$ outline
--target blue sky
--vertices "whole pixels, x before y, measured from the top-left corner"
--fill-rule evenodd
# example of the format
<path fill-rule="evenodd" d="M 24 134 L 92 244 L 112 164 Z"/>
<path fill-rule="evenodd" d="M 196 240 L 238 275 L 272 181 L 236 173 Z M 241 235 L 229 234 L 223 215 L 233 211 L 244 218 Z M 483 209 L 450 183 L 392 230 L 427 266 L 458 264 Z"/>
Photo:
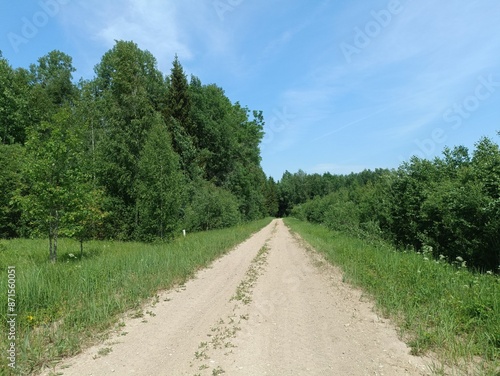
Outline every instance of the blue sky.
<path fill-rule="evenodd" d="M 132 40 L 155 55 L 161 71 L 168 73 L 176 52 L 187 73 L 196 75 L 206 84 L 215 83 L 223 88 L 231 101 L 265 112 L 266 134 L 262 144 L 262 165 L 266 174 L 279 179 L 284 171 L 328 172 L 341 174 L 382 167 L 394 168 L 414 154 L 428 158 L 439 155 L 445 146 L 465 145 L 470 148 L 484 135 L 500 142 L 496 132 L 500 130 L 500 2 L 496 0 L 390 0 L 271 1 L 255 0 L 130 0 L 114 1 L 92 0 L 27 0 L 14 3 L 4 1 L 0 7 L 0 49 L 13 67 L 26 67 L 55 48 L 70 55 L 77 70 L 75 78 L 93 78 L 93 68 L 117 39 Z"/>

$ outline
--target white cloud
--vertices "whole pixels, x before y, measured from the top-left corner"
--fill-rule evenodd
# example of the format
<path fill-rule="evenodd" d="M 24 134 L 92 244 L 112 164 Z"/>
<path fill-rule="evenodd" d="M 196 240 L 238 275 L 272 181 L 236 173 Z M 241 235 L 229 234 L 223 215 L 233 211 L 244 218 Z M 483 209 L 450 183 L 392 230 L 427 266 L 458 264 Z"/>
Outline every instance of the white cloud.
<path fill-rule="evenodd" d="M 141 48 L 148 49 L 159 60 L 160 70 L 167 71 L 176 52 L 187 69 L 192 68 L 194 73 L 220 71 L 234 81 L 244 85 L 268 76 L 272 79 L 273 69 L 287 70 L 287 58 L 303 37 L 307 38 L 318 17 L 331 12 L 331 44 L 320 44 L 325 48 L 310 56 L 312 64 L 309 70 L 302 72 L 274 95 L 276 104 L 280 103 L 296 115 L 293 126 L 279 134 L 279 151 L 290 148 L 304 137 L 312 138 L 345 130 L 353 126 L 382 119 L 387 122 L 377 125 L 398 140 L 414 137 L 415 133 L 442 118 L 443 111 L 470 91 L 481 73 L 493 73 L 497 66 L 500 47 L 500 34 L 493 32 L 497 29 L 496 0 L 488 0 L 465 3 L 459 0 L 445 2 L 400 0 L 404 8 L 379 35 L 348 64 L 341 55 L 339 45 L 353 37 L 354 26 L 362 28 L 371 17 L 370 12 L 388 5 L 383 0 L 374 5 L 361 2 L 338 5 L 323 1 L 293 25 L 277 19 L 274 13 L 285 14 L 286 4 L 277 5 L 261 2 L 243 2 L 221 19 L 211 2 L 124 0 L 120 2 L 103 2 L 99 0 L 75 1 L 69 5 L 73 12 L 64 12 L 68 28 L 75 29 L 75 25 L 80 25 L 79 32 L 107 48 L 112 47 L 115 39 L 134 40 Z M 262 35 L 268 40 L 258 40 Z"/>
<path fill-rule="evenodd" d="M 240 9 L 235 8 L 233 13 L 227 14 L 223 23 L 219 17 L 212 1 L 203 2 L 148 0 L 125 0 L 118 2 L 104 2 L 100 0 L 80 0 L 71 3 L 63 21 L 66 31 L 72 39 L 84 41 L 88 44 L 91 40 L 109 50 L 117 40 L 133 40 L 142 49 L 149 50 L 158 60 L 160 69 L 165 72 L 169 70 L 174 54 L 178 55 L 185 69 L 189 71 L 189 64 L 197 65 L 201 62 L 216 62 L 219 69 L 223 66 L 231 74 L 243 76 L 247 74 L 249 64 L 241 55 L 242 46 L 238 40 L 241 30 L 228 28 L 233 27 Z M 89 49 L 95 50 L 95 45 Z"/>
<path fill-rule="evenodd" d="M 95 31 L 97 38 L 101 39 L 107 46 L 112 46 L 115 40 L 132 40 L 137 43 L 140 47 L 148 50 L 158 58 L 166 56 L 170 59 L 176 53 L 185 58 L 191 58 L 192 54 L 188 46 L 183 41 L 177 26 L 177 13 L 175 8 L 171 6 L 167 6 L 157 1 L 147 2 L 148 6 L 144 6 L 145 3 L 137 0 L 128 0 L 125 6 L 122 5 L 119 9 L 113 9 L 112 14 L 105 19 L 101 20 Z"/>

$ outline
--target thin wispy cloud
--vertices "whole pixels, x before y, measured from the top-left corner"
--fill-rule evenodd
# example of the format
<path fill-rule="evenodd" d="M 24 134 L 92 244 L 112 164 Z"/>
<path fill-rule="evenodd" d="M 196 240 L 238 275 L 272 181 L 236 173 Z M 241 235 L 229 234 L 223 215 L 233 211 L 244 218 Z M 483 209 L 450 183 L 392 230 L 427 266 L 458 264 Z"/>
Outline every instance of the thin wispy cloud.
<path fill-rule="evenodd" d="M 142 48 L 150 51 L 160 61 L 168 56 L 168 64 L 172 56 L 176 53 L 183 57 L 188 59 L 192 57 L 191 49 L 184 39 L 178 24 L 178 13 L 177 8 L 159 1 L 153 1 L 143 2 L 135 0 L 127 0 L 119 3 L 110 3 L 98 1 L 88 1 L 82 8 L 82 3 L 74 3 L 73 8 L 73 13 L 69 15 L 68 23 L 71 30 L 76 31 L 70 25 L 80 18 L 82 10 L 88 13 L 83 17 L 87 20 L 77 32 L 86 34 L 97 43 L 109 48 L 113 46 L 116 40 L 133 40 Z"/>
<path fill-rule="evenodd" d="M 196 75 L 205 83 L 215 83 L 224 89 L 231 100 L 264 112 L 268 134 L 262 153 L 264 169 L 278 179 L 284 167 L 290 170 L 330 165 L 340 170 L 364 166 L 392 167 L 400 162 L 401 150 L 414 149 L 419 140 L 427 139 L 440 127 L 457 142 L 471 143 L 470 138 L 496 133 L 500 109 L 490 104 L 500 100 L 500 88 L 494 83 L 487 97 L 476 105 L 473 97 L 481 79 L 500 81 L 500 28 L 498 24 L 500 5 L 497 0 L 460 1 L 402 0 L 389 2 L 385 0 L 340 2 L 327 0 L 305 2 L 300 0 L 203 2 L 164 0 L 125 0 L 118 2 L 71 0 L 23 49 L 23 58 L 29 56 L 30 47 L 39 54 L 17 64 L 25 67 L 41 56 L 39 51 L 57 49 L 72 55 L 79 74 L 91 79 L 93 67 L 116 40 L 132 40 L 155 56 L 162 71 L 168 74 L 174 54 L 178 55 L 187 73 Z M 450 110 L 468 99 L 473 101 L 475 115 L 465 114 L 450 123 Z M 14 24 L 13 31 L 20 32 L 22 21 L 12 23 L 7 13 L 1 13 L 1 25 Z M 280 124 L 276 112 L 285 109 L 294 118 Z M 40 9 L 34 4 L 27 13 L 17 11 L 15 17 L 29 17 Z M 345 45 L 350 45 L 357 51 L 346 57 Z M 399 4 L 396 13 L 389 14 L 391 4 Z M 364 45 L 357 44 L 356 38 L 366 39 Z M 6 56 L 15 62 L 21 55 Z M 433 149 L 437 154 L 443 145 L 436 145 Z M 4 52 L 10 49 L 0 46 Z"/>
<path fill-rule="evenodd" d="M 380 32 L 373 44 L 365 49 L 349 64 L 344 61 L 331 68 L 332 74 L 325 79 L 312 82 L 313 86 L 309 86 L 295 90 L 296 96 L 301 91 L 305 101 L 314 106 L 314 101 L 308 101 L 311 92 L 337 92 L 336 96 L 329 96 L 331 108 L 338 107 L 335 101 L 342 101 L 348 95 L 367 94 L 381 102 L 380 107 L 365 116 L 357 118 L 323 134 L 319 138 L 334 134 L 389 110 L 403 115 L 408 114 L 408 121 L 401 124 L 399 133 L 409 135 L 442 117 L 443 110 L 450 106 L 456 98 L 466 94 L 471 81 L 477 80 L 477 76 L 492 64 L 492 46 L 500 47 L 500 35 L 492 36 L 490 31 L 487 38 L 477 38 L 487 34 L 486 29 L 496 23 L 496 16 L 485 17 L 484 7 L 457 7 L 455 2 L 444 4 L 427 1 L 422 2 L 401 2 L 404 10 L 401 14 L 394 16 L 391 24 Z M 316 107 L 310 107 L 311 113 L 324 107 L 324 100 L 319 100 Z M 367 100 L 358 102 L 359 108 L 370 107 L 371 103 Z M 332 63 L 328 62 L 326 67 L 314 68 L 327 72 Z M 362 23 L 352 21 L 354 26 L 363 27 Z"/>

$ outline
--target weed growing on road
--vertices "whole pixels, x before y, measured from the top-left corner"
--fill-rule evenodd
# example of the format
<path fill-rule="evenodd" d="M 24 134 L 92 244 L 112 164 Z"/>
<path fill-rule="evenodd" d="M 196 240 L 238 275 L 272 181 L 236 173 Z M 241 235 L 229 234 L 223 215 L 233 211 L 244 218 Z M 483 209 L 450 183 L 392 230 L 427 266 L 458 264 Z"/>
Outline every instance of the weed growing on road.
<path fill-rule="evenodd" d="M 212 371 L 212 376 L 217 376 L 225 373 L 225 372 L 220 366 L 218 367 Z"/>
<path fill-rule="evenodd" d="M 249 268 L 246 273 L 245 277 L 240 283 L 237 288 L 235 295 L 231 299 L 231 301 L 234 300 L 240 301 L 247 306 L 251 301 L 251 290 L 253 286 L 264 267 L 267 262 L 266 258 L 269 250 L 267 242 L 259 251 L 255 258 L 253 259 L 251 264 Z"/>
<path fill-rule="evenodd" d="M 235 294 L 231 297 L 230 301 L 236 301 L 231 314 L 225 320 L 221 318 L 217 322 L 210 330 L 212 332 L 208 335 L 210 342 L 201 342 L 198 351 L 194 353 L 195 361 L 201 361 L 210 359 L 209 350 L 223 350 L 225 355 L 232 353 L 232 349 L 236 347 L 231 341 L 241 329 L 240 324 L 244 321 L 250 320 L 248 312 L 241 313 L 239 302 L 243 303 L 244 306 L 248 305 L 251 301 L 252 288 L 266 265 L 269 248 L 266 242 L 253 259 L 243 279 L 237 287 Z M 225 373 L 222 368 L 218 367 L 212 370 L 212 375 L 219 375 Z M 209 366 L 204 363 L 197 368 L 201 371 L 210 369 Z M 193 362 L 190 366 L 194 366 Z"/>
<path fill-rule="evenodd" d="M 208 344 L 207 342 L 202 342 L 199 346 L 199 350 L 195 352 L 195 358 L 198 360 L 205 360 L 209 359 L 208 354 L 207 356 Z"/>
<path fill-rule="evenodd" d="M 413 354 L 420 355 L 430 351 L 436 354 L 444 365 L 462 368 L 465 373 L 489 376 L 498 376 L 500 371 L 500 280 L 499 276 L 475 274 L 458 265 L 451 265 L 439 260 L 431 260 L 428 255 L 422 254 L 400 252 L 385 244 L 374 245 L 342 233 L 330 231 L 325 227 L 287 218 L 286 223 L 318 251 L 322 253 L 328 261 L 341 267 L 346 281 L 361 287 L 374 298 L 378 308 L 401 328 L 401 334 L 411 347 Z"/>
<path fill-rule="evenodd" d="M 230 354 L 235 346 L 231 341 L 241 329 L 239 325 L 242 319 L 236 320 L 238 316 L 234 313 L 230 316 L 228 316 L 226 320 L 220 318 L 212 328 L 211 326 L 210 333 L 206 335 L 211 339 L 206 342 L 204 341 L 200 343 L 197 350 L 194 355 L 194 360 L 190 366 L 193 367 L 196 362 L 201 362 L 197 369 L 201 371 L 208 370 L 211 368 L 204 362 L 211 358 L 209 354 L 210 350 L 225 350 L 224 356 Z M 212 372 L 217 371 L 219 367 L 212 370 Z M 235 311 L 238 307 L 236 305 L 234 309 Z"/>
<path fill-rule="evenodd" d="M 93 357 L 95 358 L 93 359 L 97 359 L 99 357 L 105 356 L 111 353 L 112 352 L 112 348 L 108 347 L 104 347 L 104 348 L 99 349 L 97 355 Z"/>
<path fill-rule="evenodd" d="M 150 244 L 127 242 L 89 242 L 82 258 L 67 256 L 79 249 L 79 242 L 63 239 L 59 240 L 60 259 L 66 261 L 53 264 L 47 261 L 46 240 L 30 240 L 22 239 L 2 241 L 3 249 L 0 253 L 0 265 L 16 265 L 17 294 L 16 309 L 18 317 L 33 317 L 33 320 L 20 320 L 17 329 L 17 367 L 20 374 L 31 374 L 59 359 L 77 354 L 83 347 L 96 340 L 96 334 L 110 329 L 119 319 L 120 315 L 133 309 L 139 319 L 145 317 L 141 306 L 152 299 L 158 300 L 157 291 L 180 285 L 193 276 L 196 271 L 206 266 L 270 222 L 270 218 L 232 228 L 191 234 L 185 238 L 179 238 L 169 243 Z M 0 318 L 5 321 L 7 312 L 7 294 L 0 294 Z M 0 291 L 7 291 L 7 278 L 0 278 Z M 7 340 L 0 340 L 0 353 L 7 353 Z M 0 357 L 0 368 L 8 367 L 6 357 Z"/>

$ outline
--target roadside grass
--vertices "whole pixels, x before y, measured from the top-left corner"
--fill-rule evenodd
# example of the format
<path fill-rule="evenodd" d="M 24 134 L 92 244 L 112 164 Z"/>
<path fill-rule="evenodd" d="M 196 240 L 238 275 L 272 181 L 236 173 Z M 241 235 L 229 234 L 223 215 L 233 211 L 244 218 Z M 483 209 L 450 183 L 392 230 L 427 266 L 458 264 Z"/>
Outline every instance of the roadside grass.
<path fill-rule="evenodd" d="M 83 257 L 80 257 L 79 242 L 63 239 L 59 240 L 59 260 L 54 265 L 48 261 L 48 240 L 33 240 L 21 239 L 0 241 L 0 314 L 2 322 L 0 348 L 0 374 L 9 374 L 7 358 L 7 327 L 7 266 L 15 266 L 16 276 L 16 369 L 12 374 L 31 375 L 45 366 L 50 366 L 62 358 L 77 354 L 86 346 L 100 338 L 115 324 L 119 325 L 120 314 L 133 309 L 140 311 L 142 306 L 148 299 L 157 298 L 157 292 L 186 282 L 198 270 L 205 267 L 269 223 L 269 218 L 226 229 L 188 234 L 186 238 L 180 237 L 168 243 L 149 244 L 129 242 L 93 241 L 86 243 Z"/>
<path fill-rule="evenodd" d="M 372 297 L 381 313 L 392 320 L 399 328 L 401 337 L 409 344 L 413 355 L 423 355 L 430 352 L 438 359 L 439 364 L 434 364 L 434 372 L 438 374 L 452 374 L 500 376 L 500 280 L 499 276 L 474 273 L 461 266 L 458 262 L 454 265 L 432 259 L 429 255 L 412 252 L 399 252 L 389 245 L 364 241 L 342 233 L 331 231 L 323 226 L 300 221 L 292 218 L 286 218 L 285 223 L 333 264 L 338 265 L 343 271 L 345 281 L 360 287 Z"/>

